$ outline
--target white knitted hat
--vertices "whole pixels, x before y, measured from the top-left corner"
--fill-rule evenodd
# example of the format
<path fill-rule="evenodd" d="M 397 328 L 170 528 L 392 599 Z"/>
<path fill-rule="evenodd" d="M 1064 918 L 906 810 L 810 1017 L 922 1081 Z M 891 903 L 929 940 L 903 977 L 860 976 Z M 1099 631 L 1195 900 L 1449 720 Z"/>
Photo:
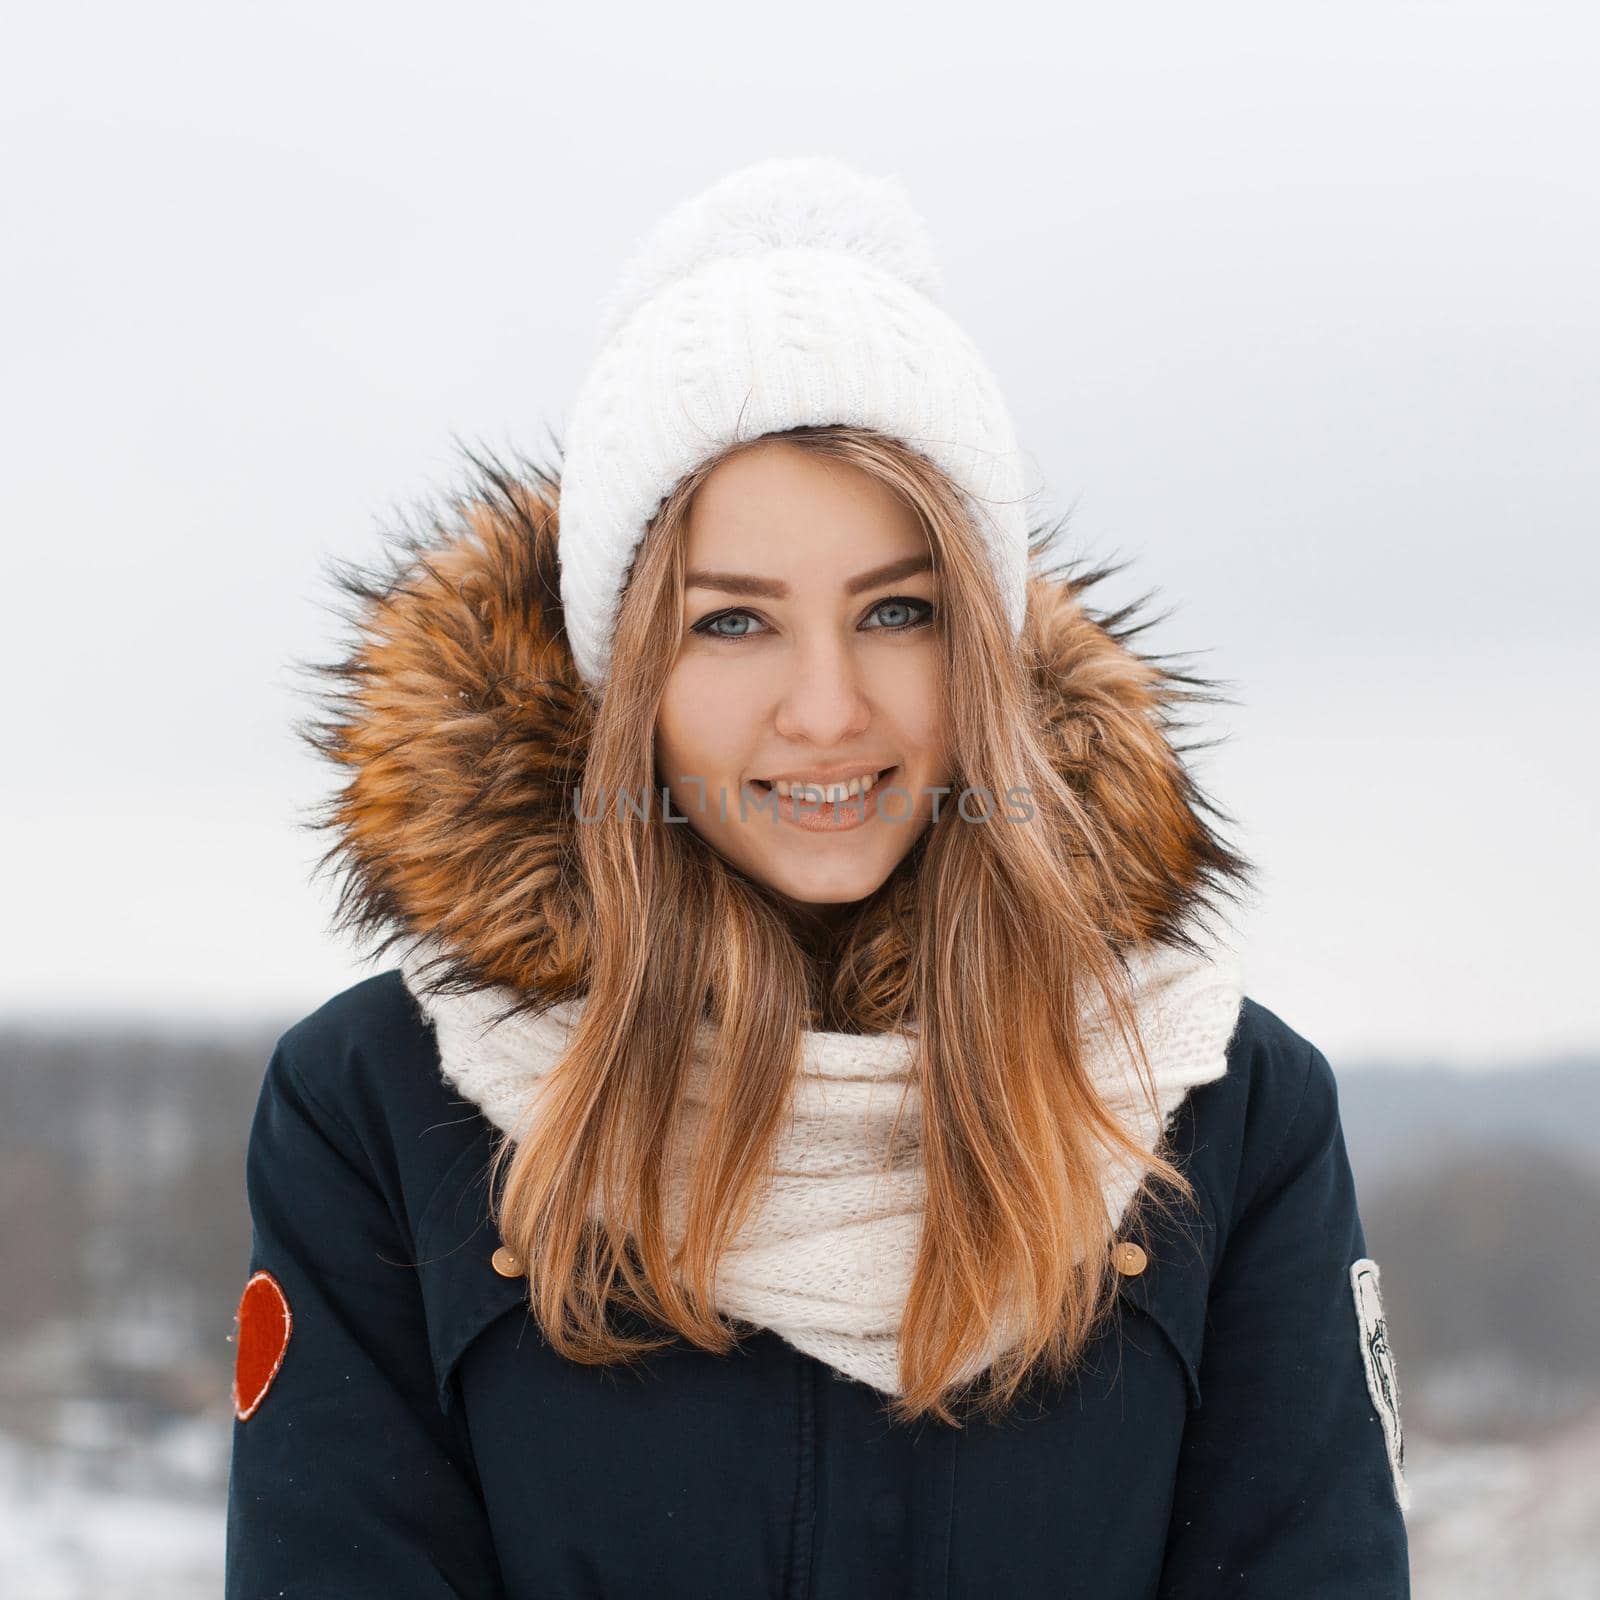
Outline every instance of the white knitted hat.
<path fill-rule="evenodd" d="M 990 551 L 1000 595 L 1015 635 L 1023 627 L 1029 532 L 1024 467 L 1011 420 L 993 376 L 971 340 L 939 305 L 940 279 L 928 231 L 897 178 L 871 178 L 833 157 L 765 159 L 734 172 L 666 214 L 628 263 L 604 307 L 602 348 L 575 399 L 565 430 L 559 504 L 560 582 L 566 626 L 578 672 L 593 689 L 607 678 L 616 614 L 637 544 L 665 497 L 687 472 L 729 444 L 802 425 L 853 424 L 895 436 L 942 468 L 962 492 Z"/>

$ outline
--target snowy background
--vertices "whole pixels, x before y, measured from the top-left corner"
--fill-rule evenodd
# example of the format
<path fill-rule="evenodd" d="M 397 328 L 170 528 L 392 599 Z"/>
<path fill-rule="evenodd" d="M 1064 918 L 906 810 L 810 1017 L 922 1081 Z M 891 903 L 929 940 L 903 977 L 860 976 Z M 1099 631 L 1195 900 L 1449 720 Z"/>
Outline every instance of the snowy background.
<path fill-rule="evenodd" d="M 1600 1594 L 1596 1160 L 1596 740 L 1600 373 L 1600 135 L 1593 8 L 1529 0 L 970 8 L 672 6 L 61 4 L 12 18 L 0 62 L 0 407 L 8 743 L 0 1057 L 0 1592 L 28 1597 L 216 1593 L 231 1313 L 245 1266 L 239 1150 L 275 1031 L 373 968 L 327 931 L 333 900 L 303 822 L 329 785 L 289 733 L 305 687 L 293 664 L 326 656 L 334 633 L 327 561 L 373 557 L 380 524 L 458 481 L 461 444 L 541 452 L 593 356 L 601 294 L 642 231 L 670 205 L 746 160 L 824 152 L 903 179 L 942 252 L 946 303 L 989 358 L 1075 551 L 1132 561 L 1109 595 L 1171 609 L 1146 640 L 1227 684 L 1233 701 L 1208 712 L 1200 774 L 1262 870 L 1262 894 L 1240 926 L 1250 992 L 1323 1047 L 1346 1086 L 1371 1247 L 1383 1265 L 1413 1463 L 1418 1594 Z"/>

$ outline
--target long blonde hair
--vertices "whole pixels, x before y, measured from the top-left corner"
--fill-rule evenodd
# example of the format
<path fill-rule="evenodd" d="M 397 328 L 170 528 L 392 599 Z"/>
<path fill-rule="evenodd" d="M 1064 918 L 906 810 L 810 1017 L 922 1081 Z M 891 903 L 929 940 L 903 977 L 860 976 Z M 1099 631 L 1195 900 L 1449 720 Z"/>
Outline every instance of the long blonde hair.
<path fill-rule="evenodd" d="M 922 520 L 941 582 L 940 650 L 954 781 L 997 797 L 1022 786 L 1035 812 L 1026 825 L 965 825 L 952 807 L 923 834 L 881 888 L 853 910 L 827 962 L 811 959 L 777 897 L 730 865 L 685 826 L 642 825 L 603 797 L 653 791 L 655 712 L 680 640 L 688 508 L 708 473 L 746 440 L 705 461 L 663 503 L 640 545 L 621 605 L 606 690 L 594 713 L 581 768 L 585 825 L 571 831 L 569 872 L 583 923 L 585 1008 L 567 1055 L 552 1075 L 536 1126 L 495 1151 L 500 1234 L 527 1265 L 535 1315 L 554 1350 L 584 1364 L 631 1360 L 680 1336 L 706 1351 L 727 1352 L 741 1335 L 714 1307 L 717 1261 L 761 1197 L 806 1028 L 873 1033 L 916 1024 L 926 1198 L 924 1229 L 900 1332 L 902 1395 L 891 1403 L 897 1421 L 928 1414 L 954 1424 L 956 1399 L 996 1416 L 1031 1378 L 1062 1379 L 1107 1317 L 1115 1293 L 1101 1180 L 1107 1150 L 1143 1162 L 1147 1182 L 1119 1233 L 1143 1232 L 1148 1211 L 1194 1195 L 1173 1161 L 1136 1143 L 1101 1101 L 1084 1066 L 1082 1011 L 1097 996 L 1150 1086 L 1123 958 L 1149 927 L 1148 895 L 1123 870 L 1096 805 L 1093 730 L 1086 730 L 1073 771 L 1061 771 L 1061 738 L 1034 672 L 1037 582 L 1020 651 L 1015 647 L 973 517 L 947 476 L 911 448 L 867 429 L 797 428 L 775 437 L 856 467 L 894 489 Z M 706 1134 L 695 1153 L 680 1255 L 673 1256 L 663 1221 L 663 1169 L 699 1024 L 716 1025 Z M 958 1382 L 1001 1319 L 1019 1318 L 1020 1339 L 975 1381 Z M 624 1331 L 612 1309 L 659 1325 Z M 555 526 L 548 514 L 531 524 L 549 549 Z M 1214 845 L 1211 864 L 1242 860 Z"/>

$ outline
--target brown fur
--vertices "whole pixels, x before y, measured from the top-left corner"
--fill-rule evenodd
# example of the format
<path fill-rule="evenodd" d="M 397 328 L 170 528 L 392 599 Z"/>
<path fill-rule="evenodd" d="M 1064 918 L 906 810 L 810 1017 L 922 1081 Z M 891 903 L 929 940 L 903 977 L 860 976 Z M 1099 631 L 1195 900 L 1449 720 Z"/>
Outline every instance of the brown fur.
<path fill-rule="evenodd" d="M 378 955 L 400 939 L 429 935 L 452 954 L 429 978 L 445 991 L 503 984 L 530 1008 L 582 994 L 588 969 L 586 891 L 575 870 L 573 793 L 581 783 L 593 703 L 574 668 L 562 625 L 556 550 L 559 473 L 520 460 L 512 467 L 471 454 L 472 481 L 422 528 L 402 527 L 384 574 L 336 565 L 334 582 L 354 602 L 354 635 L 337 659 L 310 667 L 329 692 L 300 735 L 343 771 L 343 785 L 309 825 L 336 835 L 317 869 L 343 868 L 335 926 L 358 936 L 379 935 Z M 1066 563 L 1031 579 L 1025 644 L 1052 763 L 1095 818 L 1101 848 L 1078 857 L 1087 896 L 1115 944 L 1178 938 L 1185 919 L 1238 895 L 1254 868 L 1220 838 L 1209 819 L 1228 820 L 1195 785 L 1174 739 L 1185 703 L 1220 700 L 1213 685 L 1136 651 L 1129 642 L 1150 623 L 1129 624 L 1132 608 L 1096 615 L 1084 601 L 1093 585 L 1121 569 Z M 864 993 L 895 993 L 895 973 L 857 975 Z M 1040 527 L 1030 537 L 1036 551 L 1058 530 Z M 898 959 L 888 939 L 875 946 L 885 963 Z"/>

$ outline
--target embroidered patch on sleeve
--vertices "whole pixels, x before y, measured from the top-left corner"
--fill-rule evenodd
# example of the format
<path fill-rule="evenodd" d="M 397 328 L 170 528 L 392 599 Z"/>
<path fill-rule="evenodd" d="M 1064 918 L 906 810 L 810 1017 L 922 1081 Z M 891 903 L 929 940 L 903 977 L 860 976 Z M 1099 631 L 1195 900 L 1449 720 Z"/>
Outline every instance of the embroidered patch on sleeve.
<path fill-rule="evenodd" d="M 277 1279 L 269 1272 L 261 1269 L 248 1279 L 236 1310 L 236 1349 L 232 1396 L 236 1417 L 243 1422 L 255 1414 L 282 1365 L 293 1325 L 289 1304 Z"/>
<path fill-rule="evenodd" d="M 1356 1260 L 1348 1270 L 1357 1316 L 1362 1357 L 1368 1392 L 1382 1424 L 1396 1499 L 1402 1511 L 1410 1510 L 1410 1492 L 1404 1476 L 1404 1442 L 1394 1359 L 1381 1298 L 1379 1265 L 1374 1259 L 1366 1257 Z"/>

